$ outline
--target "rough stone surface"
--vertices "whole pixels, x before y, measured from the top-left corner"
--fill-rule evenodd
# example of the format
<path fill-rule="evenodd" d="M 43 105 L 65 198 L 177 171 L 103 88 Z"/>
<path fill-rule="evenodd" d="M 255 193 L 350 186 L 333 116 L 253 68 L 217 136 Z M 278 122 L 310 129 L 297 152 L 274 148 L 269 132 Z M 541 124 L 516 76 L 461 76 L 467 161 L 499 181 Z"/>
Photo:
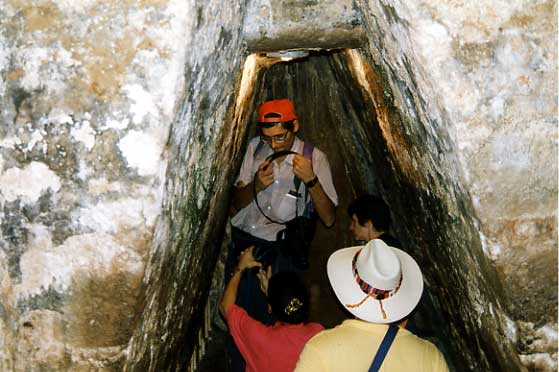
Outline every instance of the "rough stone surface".
<path fill-rule="evenodd" d="M 244 37 L 250 52 L 263 52 L 296 49 L 325 49 L 346 48 L 361 45 L 366 37 L 360 24 L 359 13 L 351 0 L 261 0 L 257 1 L 250 1 L 243 30 Z"/>
<path fill-rule="evenodd" d="M 539 1 L 527 3 L 509 3 L 497 1 L 466 3 L 420 1 L 405 4 L 409 7 L 394 5 L 403 21 L 409 24 L 409 43 L 453 125 L 449 127 L 481 226 L 486 252 L 499 269 L 508 294 L 518 293 L 521 288 L 531 294 L 529 302 L 513 296 L 509 298 L 513 318 L 537 322 L 556 321 L 557 304 L 556 243 L 557 229 L 557 53 L 556 43 L 557 27 L 557 3 L 553 1 Z M 527 281 L 527 270 L 537 276 Z"/>
<path fill-rule="evenodd" d="M 229 200 L 229 191 L 242 157 L 240 149 L 246 138 L 245 116 L 253 111 L 251 91 L 257 62 L 253 56 L 242 66 L 246 56 L 241 36 L 244 1 L 232 2 L 226 5 L 218 1 L 197 1 L 190 10 L 191 14 L 197 14 L 197 20 L 190 30 L 192 37 L 189 41 L 190 52 L 185 64 L 185 95 L 179 100 L 179 108 L 171 129 L 168 147 L 170 163 L 167 172 L 163 210 L 156 229 L 144 282 L 146 289 L 141 321 L 132 338 L 124 371 L 195 370 L 199 352 L 203 351 L 202 335 L 206 314 L 206 304 L 213 273 L 223 238 Z"/>
<path fill-rule="evenodd" d="M 532 3 L 428 1 L 401 2 L 393 1 L 370 2 L 361 1 L 362 7 L 374 61 L 381 66 L 387 66 L 393 97 L 387 97 L 406 114 L 410 121 L 404 133 L 413 132 L 416 120 L 425 120 L 417 106 L 424 106 L 430 120 L 446 127 L 458 161 L 463 186 L 470 196 L 477 220 L 483 251 L 496 268 L 505 294 L 504 309 L 514 321 L 528 321 L 540 326 L 557 324 L 557 46 L 557 4 L 553 1 L 540 1 Z M 405 154 L 399 154 L 405 164 L 413 164 Z M 557 369 L 557 353 L 549 355 Z M 531 332 L 527 327 L 520 327 L 519 334 L 524 331 Z M 413 76 L 413 80 L 406 80 L 407 75 Z"/>
<path fill-rule="evenodd" d="M 57 370 L 63 371 L 120 370 L 124 359 L 123 353 L 138 322 L 138 301 L 145 264 L 156 218 L 160 213 L 166 160 L 164 149 L 178 94 L 182 90 L 186 32 L 190 19 L 180 1 L 107 2 L 103 1 L 33 1 L 1 0 L 0 5 L 0 338 L 0 371 Z"/>
<path fill-rule="evenodd" d="M 356 79 L 375 103 L 365 107 L 373 124 L 361 133 L 383 145 L 364 156 L 356 146 L 360 161 L 348 173 L 364 182 L 353 190 L 381 191 L 402 218 L 399 232 L 421 260 L 434 263 L 427 277 L 443 312 L 454 308 L 466 318 L 452 324 L 451 336 L 464 341 L 464 350 L 482 349 L 477 362 L 468 361 L 467 367 L 516 368 L 513 355 L 509 366 L 487 356 L 513 354 L 506 339 L 516 343 L 523 364 L 533 371 L 557 370 L 557 210 L 557 4 L 549 0 L 526 2 L 394 1 L 211 1 L 145 0 L 140 1 L 0 0 L 0 371 L 49 370 L 172 370 L 193 367 L 203 348 L 205 306 L 211 275 L 221 244 L 229 192 L 254 107 L 254 90 L 266 61 L 254 56 L 244 62 L 248 50 L 361 47 L 360 52 L 347 52 Z M 448 285 L 464 288 L 469 283 L 475 287 L 457 297 Z M 383 182 L 378 182 L 364 170 L 372 163 Z"/>

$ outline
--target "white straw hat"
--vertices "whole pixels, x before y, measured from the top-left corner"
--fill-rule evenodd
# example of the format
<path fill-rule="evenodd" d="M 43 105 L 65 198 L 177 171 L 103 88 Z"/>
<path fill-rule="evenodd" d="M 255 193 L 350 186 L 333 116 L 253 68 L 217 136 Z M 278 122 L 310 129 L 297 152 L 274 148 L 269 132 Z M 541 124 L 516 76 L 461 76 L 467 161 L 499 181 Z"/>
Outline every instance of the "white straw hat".
<path fill-rule="evenodd" d="M 406 317 L 418 304 L 423 290 L 423 279 L 421 271 L 418 265 L 412 257 L 402 250 L 389 246 L 380 239 L 370 240 L 365 246 L 359 246 L 341 249 L 333 253 L 328 260 L 327 267 L 328 278 L 338 299 L 345 308 L 358 318 L 372 323 L 390 323 Z"/>

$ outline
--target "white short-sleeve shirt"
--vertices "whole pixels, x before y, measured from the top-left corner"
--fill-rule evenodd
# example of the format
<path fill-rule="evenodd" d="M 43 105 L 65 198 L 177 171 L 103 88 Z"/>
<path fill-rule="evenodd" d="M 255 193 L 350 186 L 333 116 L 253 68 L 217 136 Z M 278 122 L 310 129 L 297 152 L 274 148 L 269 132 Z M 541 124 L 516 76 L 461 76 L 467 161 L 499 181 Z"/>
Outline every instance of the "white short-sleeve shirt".
<path fill-rule="evenodd" d="M 292 163 L 294 155 L 289 155 L 279 164 L 273 161 L 274 182 L 264 190 L 258 193 L 258 202 L 264 213 L 272 219 L 279 222 L 287 222 L 296 216 L 295 210 L 297 205 L 297 216 L 303 215 L 305 208 L 305 195 L 306 189 L 302 181 L 298 190 L 299 198 L 292 196 L 296 192 L 288 193 L 295 190 L 293 168 Z M 231 220 L 232 225 L 256 237 L 270 241 L 275 241 L 278 231 L 285 229 L 284 225 L 271 222 L 260 212 L 254 200 L 250 204 L 238 212 Z M 249 144 L 241 168 L 240 173 L 236 181 L 236 186 L 246 185 L 252 181 L 259 165 L 274 151 L 266 144 L 262 142 L 261 149 L 254 155 L 261 138 L 255 137 Z M 318 178 L 323 189 L 334 205 L 338 206 L 338 198 L 333 183 L 329 163 L 325 154 L 315 147 L 312 154 L 312 162 L 313 170 Z M 303 155 L 304 142 L 295 137 L 291 150 Z M 307 199 L 310 203 L 310 193 Z"/>

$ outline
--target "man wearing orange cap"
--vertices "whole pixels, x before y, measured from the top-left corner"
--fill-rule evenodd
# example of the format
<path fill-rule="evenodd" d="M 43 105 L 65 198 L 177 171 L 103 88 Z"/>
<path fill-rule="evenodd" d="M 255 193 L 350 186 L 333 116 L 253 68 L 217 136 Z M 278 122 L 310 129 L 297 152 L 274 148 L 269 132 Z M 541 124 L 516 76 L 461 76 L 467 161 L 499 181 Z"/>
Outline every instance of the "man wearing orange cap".
<path fill-rule="evenodd" d="M 328 161 L 324 153 L 315 148 L 312 152 L 312 160 L 303 156 L 304 144 L 296 135 L 299 129 L 299 123 L 292 102 L 288 99 L 266 101 L 259 109 L 259 122 L 260 136 L 253 139 L 249 144 L 236 185 L 234 200 L 234 206 L 239 211 L 233 218 L 232 225 L 255 236 L 269 241 L 276 240 L 276 234 L 285 227 L 280 224 L 271 222 L 262 215 L 255 202 L 253 189 L 256 189 L 259 204 L 275 219 L 285 222 L 295 216 L 296 197 L 288 191 L 304 191 L 308 192 L 315 211 L 326 226 L 332 226 L 335 218 L 335 207 L 338 201 L 332 178 Z M 290 150 L 299 155 L 286 155 L 272 161 L 266 160 L 271 154 Z M 293 190 L 293 176 L 302 181 L 301 190 Z M 302 213 L 306 203 L 299 203 L 298 207 Z"/>
<path fill-rule="evenodd" d="M 234 190 L 233 205 L 236 213 L 232 218 L 233 249 L 230 251 L 225 270 L 226 280 L 230 277 L 234 262 L 241 251 L 251 245 L 255 245 L 254 258 L 266 266 L 271 265 L 274 272 L 293 270 L 298 271 L 305 270 L 308 264 L 305 252 L 286 253 L 285 249 L 286 223 L 302 216 L 311 219 L 316 215 L 327 227 L 332 226 L 335 220 L 335 207 L 339 202 L 333 183 L 329 164 L 325 154 L 310 144 L 302 141 L 296 136 L 300 125 L 292 102 L 288 98 L 268 101 L 261 105 L 258 112 L 258 121 L 259 135 L 249 143 Z M 236 303 L 246 310 L 251 317 L 268 324 L 273 324 L 273 320 L 266 311 L 266 301 L 259 288 L 259 282 L 255 273 L 249 272 L 243 277 Z"/>

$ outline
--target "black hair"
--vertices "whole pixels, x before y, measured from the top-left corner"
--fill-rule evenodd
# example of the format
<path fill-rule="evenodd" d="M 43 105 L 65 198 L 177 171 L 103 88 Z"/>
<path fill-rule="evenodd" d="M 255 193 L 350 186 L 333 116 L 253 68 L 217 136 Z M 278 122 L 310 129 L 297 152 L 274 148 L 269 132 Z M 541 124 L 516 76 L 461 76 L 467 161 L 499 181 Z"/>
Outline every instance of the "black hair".
<path fill-rule="evenodd" d="M 371 221 L 376 230 L 387 232 L 390 228 L 391 222 L 390 212 L 389 208 L 382 198 L 372 195 L 367 194 L 358 197 L 348 206 L 348 213 L 350 218 L 355 214 L 360 225 L 364 226 L 367 221 Z"/>
<path fill-rule="evenodd" d="M 293 131 L 294 129 L 294 120 L 290 120 L 292 121 L 280 122 L 258 122 L 259 129 L 260 128 L 270 128 L 275 126 L 279 124 L 281 124 L 283 128 L 289 131 Z"/>
<path fill-rule="evenodd" d="M 309 315 L 309 294 L 300 276 L 294 272 L 278 272 L 271 277 L 268 284 L 268 301 L 272 309 L 273 314 L 277 320 L 285 323 L 294 324 L 307 323 Z"/>

